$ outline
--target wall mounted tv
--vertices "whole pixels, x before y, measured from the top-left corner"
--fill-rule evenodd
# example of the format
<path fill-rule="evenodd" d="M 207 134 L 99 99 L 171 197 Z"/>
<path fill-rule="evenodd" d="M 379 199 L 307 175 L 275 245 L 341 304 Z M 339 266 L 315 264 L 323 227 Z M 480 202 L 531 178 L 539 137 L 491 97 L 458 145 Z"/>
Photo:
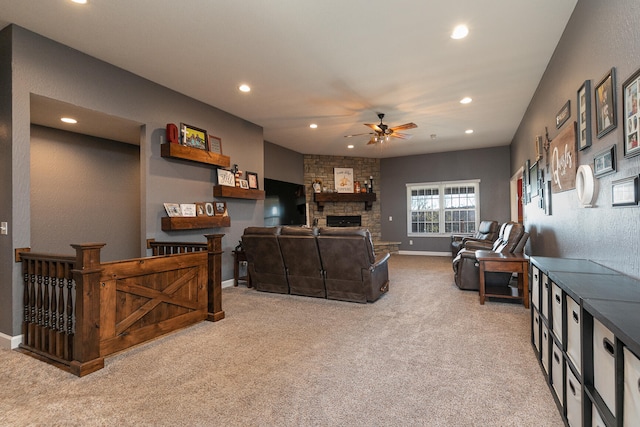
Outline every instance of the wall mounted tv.
<path fill-rule="evenodd" d="M 265 197 L 264 208 L 264 220 L 265 226 L 286 225 L 307 225 L 305 189 L 304 185 L 264 178 L 264 184 Z"/>

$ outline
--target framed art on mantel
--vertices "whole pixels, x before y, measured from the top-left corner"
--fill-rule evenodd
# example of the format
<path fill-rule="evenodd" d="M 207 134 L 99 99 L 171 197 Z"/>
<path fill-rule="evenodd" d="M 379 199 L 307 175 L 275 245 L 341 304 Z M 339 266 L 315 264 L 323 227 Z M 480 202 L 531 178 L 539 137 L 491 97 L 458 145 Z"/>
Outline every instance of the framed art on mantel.
<path fill-rule="evenodd" d="M 617 126 L 616 105 L 616 93 L 615 68 L 613 68 L 600 80 L 595 89 L 595 100 L 596 122 L 597 137 L 601 138 L 612 130 Z"/>
<path fill-rule="evenodd" d="M 577 92 L 577 127 L 578 149 L 582 150 L 591 146 L 591 95 L 590 80 L 586 80 Z"/>
<path fill-rule="evenodd" d="M 640 70 L 638 70 L 628 79 L 624 83 L 622 88 L 623 92 L 623 114 L 624 136 L 624 157 L 628 158 L 640 154 L 640 148 L 639 137 L 640 131 L 638 122 L 640 118 L 638 94 L 640 83 Z"/>

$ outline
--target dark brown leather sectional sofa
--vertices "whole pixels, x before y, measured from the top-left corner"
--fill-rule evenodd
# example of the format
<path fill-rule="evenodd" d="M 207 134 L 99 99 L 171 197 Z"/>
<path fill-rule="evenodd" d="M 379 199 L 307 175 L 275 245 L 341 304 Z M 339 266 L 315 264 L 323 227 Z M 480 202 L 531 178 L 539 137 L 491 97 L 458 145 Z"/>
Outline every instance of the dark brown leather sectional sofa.
<path fill-rule="evenodd" d="M 284 293 L 364 303 L 376 301 L 389 288 L 388 271 L 388 253 L 376 256 L 374 252 L 370 233 L 366 228 L 356 227 L 329 227 L 315 228 L 280 226 L 276 227 L 247 227 L 242 237 L 242 245 L 247 257 L 249 272 L 253 284 L 258 291 Z"/>

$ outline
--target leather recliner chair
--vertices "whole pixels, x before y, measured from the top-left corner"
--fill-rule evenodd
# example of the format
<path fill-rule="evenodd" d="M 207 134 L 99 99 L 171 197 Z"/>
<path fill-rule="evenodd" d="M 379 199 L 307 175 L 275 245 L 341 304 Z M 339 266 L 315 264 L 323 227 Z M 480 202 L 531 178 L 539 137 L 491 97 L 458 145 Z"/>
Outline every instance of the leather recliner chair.
<path fill-rule="evenodd" d="M 317 228 L 283 226 L 278 236 L 278 240 L 284 261 L 287 278 L 291 294 L 325 298 L 326 294 L 322 264 L 316 238 L 317 232 Z"/>
<path fill-rule="evenodd" d="M 481 221 L 477 231 L 471 236 L 451 235 L 451 248 L 452 256 L 455 257 L 462 247 L 463 249 L 467 241 L 484 241 L 492 243 L 498 238 L 499 225 L 497 221 Z"/>
<path fill-rule="evenodd" d="M 289 287 L 285 271 L 285 267 L 277 237 L 280 233 L 282 227 L 247 227 L 242 236 L 242 245 L 247 257 L 249 273 L 253 285 L 257 290 L 271 292 L 289 294 Z"/>
<path fill-rule="evenodd" d="M 525 232 L 523 225 L 516 222 L 507 222 L 501 228 L 501 233 L 491 248 L 483 247 L 480 245 L 473 247 L 475 243 L 459 251 L 453 262 L 454 277 L 456 285 L 461 289 L 466 290 L 479 290 L 479 264 L 475 255 L 475 250 L 485 250 L 489 249 L 495 252 L 502 253 L 522 253 L 529 237 L 529 233 Z M 508 286 L 511 277 L 511 273 L 485 273 L 485 283 L 495 286 Z"/>
<path fill-rule="evenodd" d="M 388 266 L 389 253 L 376 256 L 374 252 L 370 233 L 368 229 L 353 227 L 327 227 L 319 229 L 317 240 L 325 273 L 325 284 L 328 299 L 332 299 L 365 303 L 375 301 L 389 289 Z"/>

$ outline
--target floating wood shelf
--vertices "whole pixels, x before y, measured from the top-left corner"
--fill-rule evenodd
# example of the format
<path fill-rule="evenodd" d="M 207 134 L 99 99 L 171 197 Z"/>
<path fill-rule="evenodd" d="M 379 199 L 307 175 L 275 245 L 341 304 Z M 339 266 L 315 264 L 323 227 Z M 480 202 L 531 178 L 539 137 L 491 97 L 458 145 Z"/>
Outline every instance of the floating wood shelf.
<path fill-rule="evenodd" d="M 230 157 L 204 150 L 173 143 L 163 143 L 161 146 L 161 156 L 165 158 L 172 158 L 186 160 L 194 162 L 207 164 L 227 168 L 230 166 Z"/>
<path fill-rule="evenodd" d="M 238 187 L 234 187 L 221 185 L 217 185 L 213 187 L 213 196 L 216 197 L 237 198 L 242 199 L 265 200 L 265 192 L 260 190 L 250 189 L 243 189 Z"/>
<path fill-rule="evenodd" d="M 317 205 L 318 211 L 323 211 L 325 203 L 329 202 L 333 203 L 340 202 L 364 202 L 365 210 L 371 210 L 374 201 L 376 201 L 376 193 L 314 193 L 314 200 Z"/>
<path fill-rule="evenodd" d="M 161 230 L 166 231 L 198 229 L 214 228 L 223 227 L 229 227 L 231 223 L 229 216 L 199 216 L 195 217 L 162 217 Z"/>

